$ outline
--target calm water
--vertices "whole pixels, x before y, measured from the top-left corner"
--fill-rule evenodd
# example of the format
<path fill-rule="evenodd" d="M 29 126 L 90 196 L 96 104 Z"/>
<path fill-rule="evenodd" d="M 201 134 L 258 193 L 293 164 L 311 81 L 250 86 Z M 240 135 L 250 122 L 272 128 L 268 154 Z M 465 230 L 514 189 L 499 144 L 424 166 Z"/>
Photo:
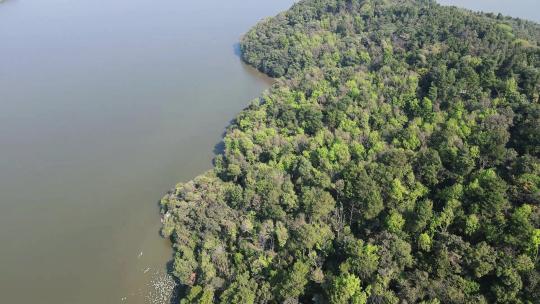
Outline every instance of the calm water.
<path fill-rule="evenodd" d="M 269 80 L 242 65 L 233 48 L 241 34 L 263 17 L 275 14 L 291 5 L 293 0 L 254 1 L 250 0 L 113 0 L 8 0 L 0 6 L 0 303 L 143 303 L 150 289 L 147 285 L 156 272 L 162 271 L 171 256 L 169 245 L 158 236 L 159 220 L 157 201 L 175 182 L 188 180 L 211 167 L 212 151 L 229 120 L 270 84 Z"/>
<path fill-rule="evenodd" d="M 499 12 L 505 15 L 527 19 L 533 21 L 540 22 L 540 0 L 437 0 L 437 2 L 446 5 L 452 5 L 467 8 L 476 11 L 499 13 Z"/>
<path fill-rule="evenodd" d="M 272 15 L 292 4 L 293 0 L 201 0 L 188 2 L 184 0 L 77 0 L 8 0 L 0 6 L 0 250 L 0 303 L 143 303 L 151 289 L 148 285 L 170 258 L 169 245 L 158 236 L 159 220 L 156 202 L 176 181 L 186 181 L 209 168 L 213 149 L 229 119 L 269 85 L 269 80 L 242 65 L 234 53 L 234 45 L 241 34 L 262 17 Z M 537 0 L 521 1 L 446 1 L 441 2 L 539 20 Z"/>

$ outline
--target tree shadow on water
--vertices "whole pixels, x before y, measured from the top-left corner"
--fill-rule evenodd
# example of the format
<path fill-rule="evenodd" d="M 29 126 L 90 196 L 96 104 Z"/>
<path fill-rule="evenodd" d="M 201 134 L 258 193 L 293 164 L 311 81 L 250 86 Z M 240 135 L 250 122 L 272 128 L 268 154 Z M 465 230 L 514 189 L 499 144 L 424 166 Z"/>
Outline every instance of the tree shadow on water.
<path fill-rule="evenodd" d="M 233 51 L 234 55 L 240 58 L 242 57 L 242 55 L 241 46 L 239 42 L 235 43 L 234 43 L 232 47 L 233 47 Z"/>
<path fill-rule="evenodd" d="M 220 139 L 218 143 L 214 145 L 213 151 L 214 157 L 213 161 L 212 159 L 212 164 L 215 165 L 215 157 L 216 157 L 225 153 L 225 146 L 224 139 L 230 127 L 231 126 L 236 123 L 236 119 L 232 119 L 228 122 L 227 127 L 225 127 L 220 137 Z"/>
<path fill-rule="evenodd" d="M 223 138 L 223 136 L 218 143 L 214 146 L 213 151 L 214 156 L 223 155 L 225 151 L 225 144 Z M 213 164 L 214 164 L 214 159 L 213 162 L 212 160 Z"/>

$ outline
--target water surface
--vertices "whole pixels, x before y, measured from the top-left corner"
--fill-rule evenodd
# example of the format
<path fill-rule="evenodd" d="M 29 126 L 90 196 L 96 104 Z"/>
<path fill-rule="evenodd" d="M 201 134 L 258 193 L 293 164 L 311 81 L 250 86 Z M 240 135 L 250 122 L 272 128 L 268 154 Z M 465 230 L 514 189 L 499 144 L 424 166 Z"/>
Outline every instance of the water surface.
<path fill-rule="evenodd" d="M 268 80 L 242 64 L 233 49 L 240 36 L 261 18 L 275 14 L 292 4 L 291 0 L 254 1 L 246 0 L 117 0 L 113 1 L 93 0 L 8 0 L 0 6 L 0 303 L 142 303 L 149 290 L 148 284 L 155 273 L 163 270 L 171 255 L 170 246 L 158 236 L 159 220 L 157 201 L 175 182 L 188 180 L 210 168 L 213 149 L 229 120 L 270 84 Z"/>
<path fill-rule="evenodd" d="M 437 0 L 440 4 L 447 5 L 451 5 L 466 8 L 471 10 L 495 13 L 501 13 L 509 16 L 522 18 L 537 22 L 540 22 L 540 0 Z"/>

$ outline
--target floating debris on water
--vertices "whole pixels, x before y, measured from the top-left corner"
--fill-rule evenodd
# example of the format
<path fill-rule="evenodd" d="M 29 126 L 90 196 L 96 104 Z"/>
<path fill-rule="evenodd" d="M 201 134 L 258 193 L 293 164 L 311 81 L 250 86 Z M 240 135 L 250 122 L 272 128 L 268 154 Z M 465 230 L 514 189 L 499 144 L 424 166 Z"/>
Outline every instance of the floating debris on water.
<path fill-rule="evenodd" d="M 145 274 L 152 268 L 149 267 L 147 268 L 142 272 Z"/>
<path fill-rule="evenodd" d="M 176 284 L 173 278 L 170 274 L 163 272 L 159 272 L 154 273 L 151 280 L 149 284 L 150 291 L 146 297 L 146 302 L 150 304 L 169 304 L 175 295 Z"/>

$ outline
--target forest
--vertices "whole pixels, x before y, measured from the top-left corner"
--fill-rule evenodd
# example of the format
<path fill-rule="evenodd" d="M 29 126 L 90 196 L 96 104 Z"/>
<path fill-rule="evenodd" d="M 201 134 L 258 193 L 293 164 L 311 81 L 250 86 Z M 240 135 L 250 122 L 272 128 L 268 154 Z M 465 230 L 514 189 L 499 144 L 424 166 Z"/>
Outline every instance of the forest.
<path fill-rule="evenodd" d="M 213 169 L 188 182 L 179 184 L 162 199 L 163 236 L 171 239 L 174 250 L 173 273 L 180 287 L 180 303 L 328 303 L 332 304 L 397 303 L 540 303 L 540 25 L 524 20 L 442 6 L 431 0 L 302 0 L 280 15 L 261 21 L 241 39 L 242 60 L 277 79 L 273 87 L 240 112 L 224 136 L 224 152 L 215 157 Z"/>

